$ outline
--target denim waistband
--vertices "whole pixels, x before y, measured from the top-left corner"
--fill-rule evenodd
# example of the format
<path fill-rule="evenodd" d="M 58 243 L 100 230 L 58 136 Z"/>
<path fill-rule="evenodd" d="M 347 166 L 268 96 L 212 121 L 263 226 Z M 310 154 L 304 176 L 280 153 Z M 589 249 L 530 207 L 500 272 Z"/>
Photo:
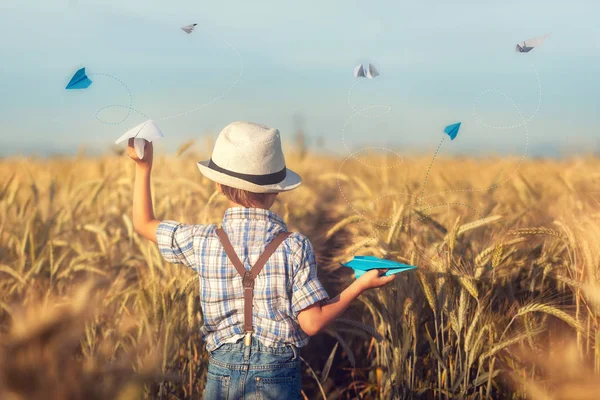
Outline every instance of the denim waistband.
<path fill-rule="evenodd" d="M 242 341 L 235 343 L 227 343 L 214 350 L 210 353 L 209 364 L 209 370 L 211 365 L 231 370 L 272 370 L 284 368 L 299 368 L 300 362 L 300 358 L 298 350 L 295 345 L 287 344 L 277 347 L 266 346 L 253 337 L 251 346 L 246 346 Z"/>
<path fill-rule="evenodd" d="M 253 337 L 251 346 L 250 347 L 252 353 L 267 353 L 277 355 L 282 355 L 291 354 L 298 355 L 298 349 L 295 345 L 282 343 L 281 345 L 276 347 L 272 346 L 267 346 L 265 345 L 257 339 Z M 238 352 L 244 353 L 246 347 L 242 338 L 241 340 L 235 343 L 224 343 L 216 349 L 211 352 L 211 354 L 217 354 L 220 352 Z"/>

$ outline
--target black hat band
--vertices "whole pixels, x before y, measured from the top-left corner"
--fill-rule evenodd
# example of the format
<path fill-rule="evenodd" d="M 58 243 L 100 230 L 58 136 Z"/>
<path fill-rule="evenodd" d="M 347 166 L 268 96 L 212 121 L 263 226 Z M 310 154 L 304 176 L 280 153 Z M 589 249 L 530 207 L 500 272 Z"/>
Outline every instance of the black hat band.
<path fill-rule="evenodd" d="M 233 177 L 258 185 L 262 186 L 280 183 L 286 178 L 286 166 L 280 171 L 273 173 L 261 175 L 257 175 L 240 173 L 228 170 L 221 167 L 215 164 L 211 158 L 209 162 L 208 167 L 216 171 L 227 175 Z"/>

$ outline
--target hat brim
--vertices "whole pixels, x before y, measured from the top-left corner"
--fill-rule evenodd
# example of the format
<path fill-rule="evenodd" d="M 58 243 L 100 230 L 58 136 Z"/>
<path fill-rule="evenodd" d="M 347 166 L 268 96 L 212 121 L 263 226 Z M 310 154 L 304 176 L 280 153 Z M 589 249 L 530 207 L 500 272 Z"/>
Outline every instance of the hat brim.
<path fill-rule="evenodd" d="M 200 171 L 204 176 L 213 181 L 230 187 L 249 191 L 255 193 L 270 193 L 290 191 L 301 185 L 302 181 L 301 177 L 298 174 L 291 170 L 286 168 L 286 176 L 284 180 L 276 184 L 262 185 L 258 185 L 236 177 L 231 176 L 213 169 L 209 167 L 210 160 L 200 161 L 197 164 Z"/>

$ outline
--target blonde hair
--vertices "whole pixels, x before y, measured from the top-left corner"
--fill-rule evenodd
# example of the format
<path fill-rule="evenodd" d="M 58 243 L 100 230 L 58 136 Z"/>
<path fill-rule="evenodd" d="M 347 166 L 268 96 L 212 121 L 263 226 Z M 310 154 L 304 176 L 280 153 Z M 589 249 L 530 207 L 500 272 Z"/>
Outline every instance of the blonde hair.
<path fill-rule="evenodd" d="M 256 193 L 240 189 L 230 187 L 222 184 L 218 184 L 220 191 L 224 194 L 226 198 L 235 203 L 248 208 L 255 207 L 263 207 L 269 205 L 269 201 L 272 195 L 273 194 L 267 193 Z"/>

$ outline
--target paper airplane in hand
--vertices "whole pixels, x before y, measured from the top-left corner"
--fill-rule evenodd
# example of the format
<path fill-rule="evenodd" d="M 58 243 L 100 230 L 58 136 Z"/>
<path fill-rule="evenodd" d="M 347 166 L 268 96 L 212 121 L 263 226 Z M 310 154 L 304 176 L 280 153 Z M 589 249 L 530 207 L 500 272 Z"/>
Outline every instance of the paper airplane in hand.
<path fill-rule="evenodd" d="M 461 125 L 461 121 L 457 123 L 453 124 L 446 127 L 444 130 L 445 133 L 448 134 L 452 141 L 456 137 L 459 131 Z"/>
<path fill-rule="evenodd" d="M 376 69 L 372 64 L 368 64 L 368 68 L 364 68 L 362 64 L 361 64 L 354 68 L 354 77 L 366 77 L 370 79 L 372 79 L 380 74 L 378 72 Z"/>
<path fill-rule="evenodd" d="M 148 120 L 131 129 L 121 136 L 115 143 L 118 144 L 125 140 L 132 138 L 134 138 L 134 146 L 137 156 L 143 160 L 145 144 L 146 141 L 151 142 L 164 136 L 156 124 L 152 120 Z"/>
<path fill-rule="evenodd" d="M 83 89 L 87 88 L 93 83 L 87 76 L 85 72 L 85 68 L 80 68 L 74 75 L 70 81 L 65 88 L 66 90 Z"/>
<path fill-rule="evenodd" d="M 352 260 L 342 266 L 353 269 L 357 278 L 358 278 L 368 271 L 375 269 L 389 269 L 383 276 L 388 276 L 415 269 L 418 267 L 383 259 L 372 256 L 355 256 Z"/>
<path fill-rule="evenodd" d="M 192 25 L 187 25 L 182 27 L 181 29 L 186 32 L 186 33 L 191 34 L 197 24 L 190 24 Z"/>
<path fill-rule="evenodd" d="M 525 53 L 526 53 L 532 50 L 533 48 L 541 46 L 544 42 L 549 36 L 549 34 L 542 36 L 523 41 L 516 45 L 516 52 Z"/>

